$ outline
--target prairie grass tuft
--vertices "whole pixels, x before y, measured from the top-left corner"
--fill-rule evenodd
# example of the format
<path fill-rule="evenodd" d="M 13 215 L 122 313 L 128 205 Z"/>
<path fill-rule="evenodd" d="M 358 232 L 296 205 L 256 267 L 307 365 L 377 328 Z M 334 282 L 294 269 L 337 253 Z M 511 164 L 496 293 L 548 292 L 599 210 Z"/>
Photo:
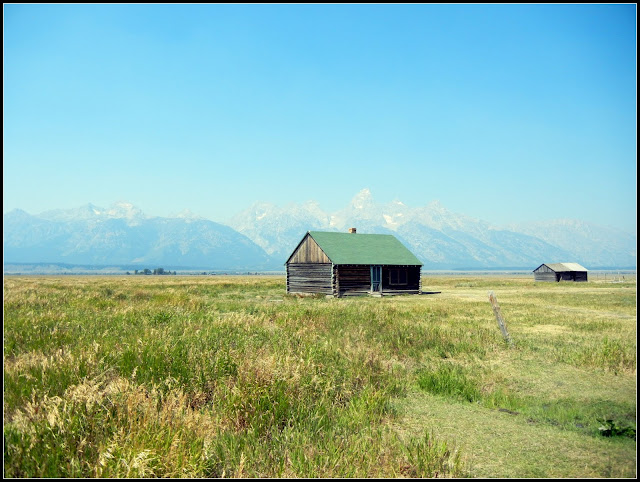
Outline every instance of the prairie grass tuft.
<path fill-rule="evenodd" d="M 470 402 L 474 402 L 480 399 L 480 392 L 478 388 L 477 383 L 470 379 L 462 367 L 446 363 L 448 364 L 440 364 L 435 370 L 423 369 L 417 372 L 417 383 L 420 388 L 434 394 L 442 395 Z"/>

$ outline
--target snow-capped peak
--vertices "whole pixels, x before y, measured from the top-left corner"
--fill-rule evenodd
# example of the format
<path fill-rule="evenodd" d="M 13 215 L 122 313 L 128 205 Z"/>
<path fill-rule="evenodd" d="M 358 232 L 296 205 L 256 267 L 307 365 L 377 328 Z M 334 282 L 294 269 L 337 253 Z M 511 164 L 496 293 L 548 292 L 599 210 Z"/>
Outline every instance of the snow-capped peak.
<path fill-rule="evenodd" d="M 123 218 L 131 220 L 145 216 L 141 210 L 130 203 L 125 201 L 121 201 L 113 204 L 108 210 L 104 211 L 105 215 L 110 218 Z"/>
<path fill-rule="evenodd" d="M 353 198 L 351 202 L 351 206 L 357 209 L 364 209 L 370 207 L 373 203 L 373 197 L 370 190 L 368 188 L 364 188 Z"/>
<path fill-rule="evenodd" d="M 194 213 L 190 210 L 189 209 L 185 209 L 175 215 L 170 217 L 187 220 L 199 220 L 206 219 Z"/>

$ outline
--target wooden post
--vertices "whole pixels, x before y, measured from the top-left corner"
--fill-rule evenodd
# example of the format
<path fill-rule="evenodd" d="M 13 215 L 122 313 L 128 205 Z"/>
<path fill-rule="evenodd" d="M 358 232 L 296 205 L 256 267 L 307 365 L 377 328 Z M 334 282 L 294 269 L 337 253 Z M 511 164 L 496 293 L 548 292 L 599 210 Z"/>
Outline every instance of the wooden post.
<path fill-rule="evenodd" d="M 497 320 L 498 325 L 506 342 L 507 342 L 509 346 L 513 346 L 513 342 L 507 331 L 506 326 L 499 307 L 497 300 L 493 291 L 488 292 L 490 302 Z"/>

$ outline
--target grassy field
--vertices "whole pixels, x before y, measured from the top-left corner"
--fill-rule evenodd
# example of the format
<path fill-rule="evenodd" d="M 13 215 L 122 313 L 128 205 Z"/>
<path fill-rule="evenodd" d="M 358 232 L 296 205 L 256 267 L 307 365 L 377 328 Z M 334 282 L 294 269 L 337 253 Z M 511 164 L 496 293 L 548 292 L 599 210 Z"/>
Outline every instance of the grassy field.
<path fill-rule="evenodd" d="M 4 276 L 4 477 L 352 477 L 636 477 L 636 276 L 617 284 L 599 280 L 582 283 L 536 283 L 528 276 L 424 276 L 422 289 L 441 293 L 418 296 L 334 299 L 286 295 L 284 278 L 279 276 Z M 488 290 L 495 292 L 514 345 L 505 344 L 488 300 Z"/>

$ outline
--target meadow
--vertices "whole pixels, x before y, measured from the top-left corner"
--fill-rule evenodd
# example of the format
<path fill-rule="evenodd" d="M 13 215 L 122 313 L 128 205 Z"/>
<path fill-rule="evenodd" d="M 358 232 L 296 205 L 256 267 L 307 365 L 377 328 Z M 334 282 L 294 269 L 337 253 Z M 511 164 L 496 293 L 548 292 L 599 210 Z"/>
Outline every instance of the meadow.
<path fill-rule="evenodd" d="M 536 477 L 559 478 L 636 477 L 636 276 L 615 284 L 603 279 L 581 283 L 535 283 L 532 277 L 424 275 L 422 289 L 441 293 L 415 296 L 334 298 L 287 295 L 283 276 L 4 276 L 4 477 L 12 477 L 490 477 Z M 514 345 L 508 345 L 502 337 L 486 293 L 494 291 Z"/>

